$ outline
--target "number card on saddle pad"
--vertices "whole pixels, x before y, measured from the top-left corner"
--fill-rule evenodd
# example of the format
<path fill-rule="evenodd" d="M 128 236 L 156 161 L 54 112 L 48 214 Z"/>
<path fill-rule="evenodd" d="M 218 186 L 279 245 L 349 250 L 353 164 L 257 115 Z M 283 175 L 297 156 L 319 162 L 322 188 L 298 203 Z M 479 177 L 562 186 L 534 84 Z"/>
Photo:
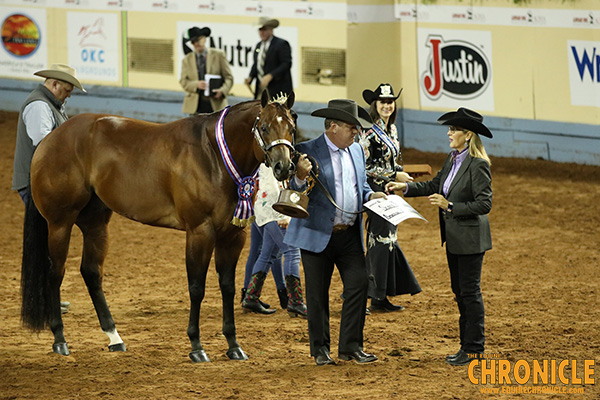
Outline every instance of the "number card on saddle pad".
<path fill-rule="evenodd" d="M 372 200 L 364 204 L 364 207 L 369 209 L 394 225 L 397 225 L 407 219 L 412 218 L 421 219 L 428 222 L 424 217 L 419 214 L 416 210 L 401 197 L 397 195 L 388 195 L 386 199 L 380 198 Z"/>

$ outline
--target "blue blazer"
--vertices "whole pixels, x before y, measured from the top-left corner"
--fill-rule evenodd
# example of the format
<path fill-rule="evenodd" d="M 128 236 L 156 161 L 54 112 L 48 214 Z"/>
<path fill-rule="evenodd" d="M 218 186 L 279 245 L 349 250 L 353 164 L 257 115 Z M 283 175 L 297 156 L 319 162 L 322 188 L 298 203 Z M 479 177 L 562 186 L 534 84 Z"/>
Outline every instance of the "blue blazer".
<path fill-rule="evenodd" d="M 336 208 L 326 197 L 321 189 L 315 186 L 309 194 L 309 202 L 307 210 L 310 215 L 305 219 L 292 218 L 287 230 L 284 240 L 286 244 L 317 253 L 321 252 L 325 249 L 331 238 Z M 319 179 L 335 199 L 335 181 L 330 153 L 323 134 L 317 138 L 297 145 L 296 149 L 300 152 L 314 157 L 319 167 Z M 359 191 L 359 203 L 357 207 L 361 208 L 373 192 L 367 182 L 366 177 L 364 152 L 360 144 L 354 143 L 348 148 L 354 165 Z M 355 222 L 360 226 L 361 234 L 361 241 L 364 250 L 362 214 L 359 214 Z M 294 186 L 294 179 L 290 179 L 292 189 L 300 189 Z"/>

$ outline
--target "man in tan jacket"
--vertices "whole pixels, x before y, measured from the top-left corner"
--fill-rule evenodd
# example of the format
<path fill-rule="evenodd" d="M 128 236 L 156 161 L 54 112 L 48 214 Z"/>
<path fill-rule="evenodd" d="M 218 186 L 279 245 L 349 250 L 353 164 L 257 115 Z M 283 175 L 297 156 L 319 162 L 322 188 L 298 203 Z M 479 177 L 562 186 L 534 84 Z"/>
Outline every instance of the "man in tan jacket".
<path fill-rule="evenodd" d="M 207 48 L 206 41 L 211 32 L 208 27 L 201 28 L 193 27 L 188 30 L 188 36 L 195 50 L 186 55 L 182 62 L 180 84 L 186 92 L 183 103 L 182 112 L 191 115 L 197 113 L 208 113 L 225 108 L 228 104 L 226 97 L 233 84 L 233 77 L 224 52 L 218 49 Z M 221 85 L 209 88 L 209 81 L 205 79 L 206 75 L 219 75 L 222 79 L 217 81 Z M 205 96 L 205 89 L 209 89 L 209 95 Z"/>

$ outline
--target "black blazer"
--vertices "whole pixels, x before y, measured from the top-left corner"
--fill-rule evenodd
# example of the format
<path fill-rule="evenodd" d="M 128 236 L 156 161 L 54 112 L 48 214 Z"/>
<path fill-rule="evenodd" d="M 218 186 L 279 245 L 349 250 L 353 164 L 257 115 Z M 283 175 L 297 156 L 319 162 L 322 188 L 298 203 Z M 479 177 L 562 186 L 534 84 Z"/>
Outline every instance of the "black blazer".
<path fill-rule="evenodd" d="M 264 74 L 271 74 L 273 77 L 267 88 L 271 97 L 282 92 L 289 94 L 293 89 L 292 85 L 291 70 L 292 63 L 291 48 L 289 44 L 286 40 L 273 36 L 265 57 Z M 262 41 L 258 43 L 255 48 L 254 55 L 254 61 L 249 77 L 255 80 L 255 99 L 258 98 L 258 76 L 257 63 Z"/>
<path fill-rule="evenodd" d="M 468 154 L 462 164 L 449 189 L 447 200 L 453 203 L 453 212 L 445 212 L 440 208 L 439 214 L 442 245 L 445 241 L 447 249 L 451 254 L 477 254 L 492 249 L 491 232 L 487 214 L 490 212 L 492 205 L 491 173 L 489 164 L 483 159 L 473 157 Z M 405 197 L 427 196 L 436 193 L 443 194 L 443 185 L 452 167 L 452 158 L 451 153 L 446 160 L 443 167 L 432 180 L 424 182 L 409 182 Z"/>

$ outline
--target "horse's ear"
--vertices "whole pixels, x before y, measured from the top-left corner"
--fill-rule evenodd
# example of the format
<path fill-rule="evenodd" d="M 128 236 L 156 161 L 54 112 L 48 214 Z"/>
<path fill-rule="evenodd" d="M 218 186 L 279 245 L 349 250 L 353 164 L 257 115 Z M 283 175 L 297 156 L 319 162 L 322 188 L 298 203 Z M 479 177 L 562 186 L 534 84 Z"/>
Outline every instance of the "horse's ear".
<path fill-rule="evenodd" d="M 265 89 L 262 93 L 261 100 L 261 104 L 263 109 L 268 104 L 270 96 L 269 95 L 268 89 Z"/>
<path fill-rule="evenodd" d="M 287 102 L 286 104 L 288 109 L 291 109 L 295 101 L 295 94 L 292 90 L 291 93 L 288 95 Z"/>

